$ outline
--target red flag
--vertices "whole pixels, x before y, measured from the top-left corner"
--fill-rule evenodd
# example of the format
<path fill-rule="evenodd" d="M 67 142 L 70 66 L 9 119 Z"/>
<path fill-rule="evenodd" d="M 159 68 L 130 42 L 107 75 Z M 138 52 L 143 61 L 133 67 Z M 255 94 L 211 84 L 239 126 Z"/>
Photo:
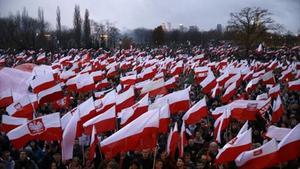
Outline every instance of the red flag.
<path fill-rule="evenodd" d="M 239 155 L 243 152 L 251 149 L 252 144 L 252 130 L 250 129 L 242 133 L 240 133 L 235 137 L 228 142 L 221 150 L 220 148 L 218 154 L 216 157 L 216 163 L 223 163 L 231 161 L 234 161 L 238 155 Z"/>
<path fill-rule="evenodd" d="M 37 103 L 37 99 L 36 95 L 28 95 L 24 96 L 7 107 L 6 110 L 10 116 L 19 117 L 27 118 L 28 119 L 32 119 L 33 117 L 33 112 L 37 109 L 38 105 Z"/>
<path fill-rule="evenodd" d="M 88 92 L 95 89 L 95 86 L 93 78 L 87 73 L 83 74 L 79 75 L 79 76 L 76 81 L 76 87 L 79 92 Z"/>
<path fill-rule="evenodd" d="M 1 131 L 0 129 L 0 131 L 7 133 L 13 129 L 24 124 L 28 122 L 27 118 L 22 118 L 14 117 L 6 115 L 2 115 Z"/>
<path fill-rule="evenodd" d="M 13 101 L 12 90 L 10 89 L 2 91 L 0 93 L 0 108 L 6 107 L 13 103 Z"/>
<path fill-rule="evenodd" d="M 257 86 L 260 81 L 260 77 L 258 77 L 253 79 L 247 84 L 246 88 L 246 92 L 249 93 L 253 91 Z"/>
<path fill-rule="evenodd" d="M 165 87 L 165 83 L 163 79 L 162 78 L 154 81 L 151 81 L 144 86 L 143 87 L 141 90 L 141 95 L 147 94 L 148 92 L 150 97 L 154 97 L 158 95 L 163 95 L 167 93 L 167 91 Z"/>
<path fill-rule="evenodd" d="M 160 108 L 161 109 L 157 109 L 155 110 L 159 110 L 159 132 L 162 133 L 167 133 L 169 128 L 170 120 L 170 113 L 169 104 L 165 104 L 165 105 Z"/>
<path fill-rule="evenodd" d="M 231 84 L 226 90 L 224 94 L 221 99 L 222 101 L 222 103 L 228 103 L 230 100 L 230 98 L 231 100 L 236 93 L 237 91 L 236 87 L 237 89 L 237 85 L 235 81 L 234 83 Z"/>
<path fill-rule="evenodd" d="M 297 124 L 281 141 L 278 145 L 278 155 L 280 162 L 283 162 L 291 160 L 295 160 L 300 157 L 300 124 Z"/>
<path fill-rule="evenodd" d="M 294 76 L 292 72 L 292 69 L 288 69 L 286 70 L 281 72 L 281 77 L 279 78 L 282 82 L 289 81 L 294 78 Z"/>
<path fill-rule="evenodd" d="M 120 78 L 120 83 L 123 85 L 134 85 L 136 81 L 136 74 L 132 75 L 123 77 Z"/>
<path fill-rule="evenodd" d="M 276 84 L 273 72 L 272 71 L 268 71 L 270 72 L 267 72 L 261 76 L 262 80 L 264 84 Z"/>
<path fill-rule="evenodd" d="M 260 147 L 252 150 L 246 151 L 240 154 L 235 160 L 237 166 L 241 169 L 253 169 L 253 168 L 257 169 L 261 169 L 270 167 L 274 165 L 278 162 L 277 155 L 277 144 L 274 138 L 272 140 L 268 142 Z"/>
<path fill-rule="evenodd" d="M 214 137 L 217 142 L 221 143 L 221 132 L 225 130 L 226 128 L 227 130 L 228 125 L 229 125 L 231 113 L 229 109 L 227 108 L 223 113 L 214 123 Z"/>
<path fill-rule="evenodd" d="M 207 76 L 200 84 L 202 88 L 202 91 L 207 94 L 211 93 L 210 92 L 216 85 L 217 84 L 216 81 L 214 74 L 210 71 L 209 70 Z"/>
<path fill-rule="evenodd" d="M 60 84 L 57 84 L 56 86 L 49 88 L 38 93 L 37 98 L 38 96 L 38 103 L 41 104 L 49 102 L 52 102 L 63 98 L 63 92 L 61 88 Z"/>
<path fill-rule="evenodd" d="M 273 111 L 272 116 L 272 123 L 275 123 L 279 121 L 281 117 L 284 112 L 284 109 L 280 96 L 277 96 L 276 100 L 274 100 L 272 110 Z"/>
<path fill-rule="evenodd" d="M 34 93 L 38 93 L 42 91 L 52 87 L 55 86 L 55 81 L 53 75 L 48 73 L 49 74 L 37 75 L 35 76 L 33 80 L 30 81 L 30 86 L 31 86 Z"/>
<path fill-rule="evenodd" d="M 189 125 L 194 124 L 200 121 L 200 120 L 208 115 L 208 112 L 206 103 L 206 99 L 204 98 L 203 98 L 195 104 L 186 112 L 182 118 L 185 122 L 185 124 Z"/>
<path fill-rule="evenodd" d="M 33 140 L 40 140 L 51 141 L 58 140 L 58 141 L 62 139 L 62 132 L 59 113 L 55 113 L 47 115 L 46 115 L 32 120 L 14 129 L 7 133 L 8 138 L 16 149 L 22 148 L 24 146 L 30 141 Z"/>
<path fill-rule="evenodd" d="M 268 93 L 271 98 L 274 99 L 280 94 L 280 85 L 279 84 L 275 86 L 270 88 Z"/>
<path fill-rule="evenodd" d="M 299 91 L 300 89 L 300 79 L 294 81 L 288 82 L 288 90 L 293 91 Z"/>
<path fill-rule="evenodd" d="M 93 161 L 92 160 L 94 159 L 96 148 L 98 147 L 99 141 L 97 136 L 97 132 L 95 127 L 94 125 L 92 130 L 91 137 L 90 145 L 89 154 L 89 160 Z"/>
<path fill-rule="evenodd" d="M 126 91 L 122 93 L 117 95 L 116 98 L 116 112 L 121 112 L 121 110 L 129 107 L 133 105 L 134 105 L 135 97 L 134 88 L 132 87 L 130 88 Z"/>
<path fill-rule="evenodd" d="M 101 142 L 101 149 L 104 153 L 106 158 L 109 159 L 121 152 L 125 152 L 134 150 L 138 150 L 148 148 L 152 148 L 156 146 L 156 142 L 158 129 L 159 125 L 159 113 L 150 110 L 139 117 L 130 123 Z"/>
<path fill-rule="evenodd" d="M 129 123 L 137 118 L 144 113 L 148 111 L 149 99 L 148 94 L 147 94 L 138 102 L 132 106 L 128 108 L 122 110 L 120 114 L 118 115 L 121 120 L 120 125 L 123 127 Z"/>
<path fill-rule="evenodd" d="M 176 149 L 178 146 L 179 139 L 179 135 L 177 123 L 175 123 L 175 125 L 172 131 L 170 131 L 167 142 L 167 152 L 169 156 L 173 159 L 174 159 L 175 155 Z"/>
<path fill-rule="evenodd" d="M 92 132 L 93 126 L 95 127 L 98 133 L 96 134 L 102 133 L 108 131 L 114 130 L 116 127 L 116 115 L 115 106 L 114 106 L 110 108 L 110 109 L 103 113 L 85 122 L 83 125 L 84 130 L 87 135 L 90 135 Z"/>

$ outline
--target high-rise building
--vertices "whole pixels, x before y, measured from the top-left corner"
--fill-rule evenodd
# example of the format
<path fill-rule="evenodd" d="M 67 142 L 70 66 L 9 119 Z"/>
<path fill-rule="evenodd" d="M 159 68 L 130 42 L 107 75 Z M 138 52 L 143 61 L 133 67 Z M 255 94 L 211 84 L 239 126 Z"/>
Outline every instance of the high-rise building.
<path fill-rule="evenodd" d="M 221 24 L 217 24 L 217 32 L 222 32 L 222 25 Z"/>

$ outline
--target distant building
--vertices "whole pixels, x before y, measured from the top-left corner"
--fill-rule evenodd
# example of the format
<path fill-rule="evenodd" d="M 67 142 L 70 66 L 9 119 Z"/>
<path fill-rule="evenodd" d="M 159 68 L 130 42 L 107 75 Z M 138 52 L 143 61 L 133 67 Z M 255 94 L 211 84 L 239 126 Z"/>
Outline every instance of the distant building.
<path fill-rule="evenodd" d="M 197 25 L 191 25 L 193 26 L 189 26 L 189 31 L 191 31 L 195 32 L 199 31 L 199 29 Z"/>
<path fill-rule="evenodd" d="M 217 30 L 216 28 L 217 32 L 222 32 L 222 25 L 221 24 L 217 24 Z"/>

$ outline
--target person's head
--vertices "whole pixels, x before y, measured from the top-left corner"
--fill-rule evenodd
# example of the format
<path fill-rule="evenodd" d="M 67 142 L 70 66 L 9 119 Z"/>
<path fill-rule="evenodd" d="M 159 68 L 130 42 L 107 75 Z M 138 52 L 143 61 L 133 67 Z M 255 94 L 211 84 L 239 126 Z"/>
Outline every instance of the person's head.
<path fill-rule="evenodd" d="M 163 163 L 161 159 L 156 159 L 155 165 L 155 169 L 162 169 L 163 167 Z"/>
<path fill-rule="evenodd" d="M 51 165 L 51 169 L 57 169 L 57 166 L 55 162 L 52 162 Z"/>
<path fill-rule="evenodd" d="M 193 146 L 194 144 L 194 138 L 193 140 L 192 138 L 188 140 L 189 146 Z"/>
<path fill-rule="evenodd" d="M 3 160 L 9 160 L 10 156 L 10 151 L 6 150 L 3 150 L 2 155 L 1 155 Z"/>
<path fill-rule="evenodd" d="M 211 142 L 209 145 L 209 152 L 215 154 L 219 153 L 218 152 L 218 144 L 215 142 Z"/>
<path fill-rule="evenodd" d="M 184 162 L 182 158 L 178 158 L 176 164 L 177 167 L 179 168 L 183 168 L 184 166 Z"/>
<path fill-rule="evenodd" d="M 167 152 L 166 151 L 162 151 L 160 157 L 162 161 L 166 161 L 167 159 Z"/>
<path fill-rule="evenodd" d="M 151 150 L 147 149 L 143 149 L 142 152 L 142 157 L 145 159 L 149 158 L 149 151 Z"/>
<path fill-rule="evenodd" d="M 139 163 L 135 160 L 131 162 L 129 169 L 139 169 L 140 167 Z"/>
<path fill-rule="evenodd" d="M 21 150 L 19 156 L 20 160 L 23 161 L 27 159 L 27 152 L 25 150 Z"/>
<path fill-rule="evenodd" d="M 190 162 L 190 157 L 191 159 L 190 153 L 186 152 L 185 154 L 184 152 L 184 162 L 186 163 Z"/>
<path fill-rule="evenodd" d="M 61 154 L 59 152 L 55 152 L 52 156 L 55 162 L 57 163 L 61 161 Z"/>
<path fill-rule="evenodd" d="M 201 132 L 199 131 L 198 130 L 195 134 L 195 138 L 198 139 L 202 138 L 201 137 Z"/>

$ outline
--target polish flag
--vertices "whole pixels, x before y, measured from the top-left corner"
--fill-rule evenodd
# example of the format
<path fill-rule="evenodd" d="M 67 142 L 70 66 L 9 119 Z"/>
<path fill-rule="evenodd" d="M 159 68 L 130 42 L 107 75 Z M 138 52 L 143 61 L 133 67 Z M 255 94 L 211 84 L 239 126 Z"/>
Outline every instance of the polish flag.
<path fill-rule="evenodd" d="M 292 70 L 293 69 L 288 69 L 286 70 L 281 72 L 281 77 L 279 78 L 282 82 L 289 81 L 294 78 L 294 76 Z"/>
<path fill-rule="evenodd" d="M 63 132 L 62 140 L 61 144 L 62 152 L 62 159 L 63 161 L 68 160 L 73 158 L 73 149 L 75 141 L 77 131 L 78 127 L 77 126 L 80 119 L 80 117 L 78 109 L 74 109 L 74 111 L 72 115 L 72 117 L 66 126 Z"/>
<path fill-rule="evenodd" d="M 176 66 L 172 68 L 170 72 L 171 76 L 173 76 L 177 75 L 182 74 L 183 70 L 183 61 L 179 61 L 176 65 Z"/>
<path fill-rule="evenodd" d="M 13 103 L 6 108 L 6 112 L 11 116 L 24 118 L 31 119 L 33 118 L 33 112 L 37 109 L 38 105 L 37 103 L 37 99 L 36 95 L 26 95 Z"/>
<path fill-rule="evenodd" d="M 38 93 L 42 91 L 52 87 L 56 84 L 54 79 L 53 74 L 51 74 L 47 73 L 49 74 L 40 75 L 36 75 L 34 79 L 30 81 L 30 86 L 32 87 L 33 91 L 33 93 Z"/>
<path fill-rule="evenodd" d="M 170 112 L 173 114 L 180 112 L 184 112 L 188 110 L 190 106 L 190 97 L 189 95 L 190 87 L 187 88 L 182 90 L 176 91 L 172 93 L 168 94 L 163 97 L 157 99 L 155 102 L 169 103 L 170 107 Z"/>
<path fill-rule="evenodd" d="M 217 84 L 216 81 L 214 74 L 210 71 L 209 71 L 206 78 L 200 83 L 201 87 L 202 87 L 202 91 L 206 94 L 209 94 L 210 92 L 216 85 Z"/>
<path fill-rule="evenodd" d="M 106 75 L 107 78 L 112 78 L 117 75 L 118 75 L 118 74 L 117 70 L 115 66 L 113 66 L 109 68 Z"/>
<path fill-rule="evenodd" d="M 230 120 L 231 113 L 229 109 L 226 109 L 221 116 L 217 119 L 216 120 L 214 123 L 214 136 L 215 140 L 219 143 L 221 143 L 221 132 L 225 130 L 226 130 L 227 126 L 228 127 Z"/>
<path fill-rule="evenodd" d="M 251 79 L 252 79 L 252 78 L 254 71 L 253 70 L 249 72 L 245 75 L 244 75 L 242 79 L 244 80 L 242 81 L 247 81 Z"/>
<path fill-rule="evenodd" d="M 224 85 L 232 76 L 232 75 L 228 73 L 224 73 L 216 79 L 216 81 L 220 86 L 224 86 Z"/>
<path fill-rule="evenodd" d="M 228 79 L 224 85 L 224 88 L 228 88 L 231 84 L 236 83 L 236 86 L 239 86 L 241 82 L 241 74 L 239 73 L 233 76 L 229 79 Z"/>
<path fill-rule="evenodd" d="M 217 154 L 215 162 L 219 164 L 231 161 L 234 161 L 236 158 L 238 156 L 243 152 L 251 149 L 252 144 L 252 132 L 251 127 L 250 129 L 240 134 L 240 133 L 235 137 L 228 142 L 222 149 L 219 149 L 218 156 Z"/>
<path fill-rule="evenodd" d="M 95 101 L 94 103 L 96 110 L 97 114 L 100 114 L 106 111 L 112 107 L 116 104 L 116 98 L 117 94 L 115 90 L 111 90 L 111 91 L 107 93 L 104 97 Z"/>
<path fill-rule="evenodd" d="M 236 93 L 237 91 L 237 86 L 236 82 L 235 82 L 231 84 L 226 90 L 224 94 L 221 99 L 222 101 L 222 103 L 228 103 L 233 97 Z"/>
<path fill-rule="evenodd" d="M 99 141 L 97 136 L 97 132 L 95 127 L 94 125 L 92 130 L 91 137 L 90 145 L 89 154 L 89 160 L 92 161 L 94 159 L 96 151 L 96 148 L 98 148 Z"/>
<path fill-rule="evenodd" d="M 78 108 L 75 108 L 65 114 L 61 117 L 61 125 L 63 132 L 65 128 L 70 120 L 71 120 L 72 116 L 72 112 L 76 110 Z"/>
<path fill-rule="evenodd" d="M 76 83 L 76 87 L 79 92 L 88 92 L 95 89 L 95 86 L 93 78 L 87 73 L 83 74 L 81 74 L 77 79 Z"/>
<path fill-rule="evenodd" d="M 64 96 L 63 97 L 63 92 L 61 88 L 60 84 L 58 84 L 55 86 L 42 91 L 37 94 L 38 99 L 38 103 L 41 104 L 49 102 L 51 102 L 62 99 Z"/>
<path fill-rule="evenodd" d="M 260 147 L 252 150 L 246 151 L 240 154 L 235 160 L 236 165 L 241 169 L 253 169 L 253 168 L 257 169 L 261 169 L 270 167 L 274 165 L 278 162 L 277 153 L 277 144 L 275 140 L 276 139 L 273 139 L 271 140 Z"/>
<path fill-rule="evenodd" d="M 90 76 L 92 77 L 95 82 L 97 82 L 103 80 L 105 77 L 105 72 L 100 70 L 99 71 L 95 71 L 91 72 Z"/>
<path fill-rule="evenodd" d="M 79 75 L 74 77 L 73 77 L 67 80 L 65 84 L 67 87 L 67 89 L 68 91 L 77 92 L 77 85 L 76 85 L 78 77 L 79 77 Z"/>
<path fill-rule="evenodd" d="M 263 83 L 266 84 L 276 84 L 273 72 L 271 71 L 269 71 L 267 72 L 261 76 L 262 78 Z"/>
<path fill-rule="evenodd" d="M 277 96 L 276 100 L 274 100 L 272 110 L 273 111 L 272 116 L 272 123 L 275 123 L 279 121 L 281 117 L 284 112 L 284 109 L 280 96 Z"/>
<path fill-rule="evenodd" d="M 130 88 L 126 91 L 122 93 L 117 95 L 116 98 L 116 112 L 121 112 L 121 110 L 129 107 L 133 105 L 134 105 L 135 99 L 135 97 L 134 88 L 132 87 Z"/>
<path fill-rule="evenodd" d="M 40 54 L 37 58 L 37 61 L 38 63 L 42 63 L 46 61 L 46 58 L 45 53 Z"/>
<path fill-rule="evenodd" d="M 172 131 L 170 131 L 167 141 L 167 154 L 172 158 L 170 159 L 174 159 L 175 155 L 176 149 L 178 146 L 179 139 L 179 135 L 177 123 L 175 123 L 175 125 Z"/>
<path fill-rule="evenodd" d="M 147 148 L 154 148 L 157 143 L 157 138 L 159 123 L 159 114 L 155 110 L 149 111 L 141 115 L 141 116 L 130 123 L 101 142 L 101 149 L 107 159 L 111 159 L 116 155 L 121 152 L 133 151 L 134 150 L 139 150 Z"/>
<path fill-rule="evenodd" d="M 8 106 L 13 103 L 13 101 L 12 90 L 10 89 L 6 89 L 8 90 L 1 91 L 0 94 L 0 108 L 3 108 Z"/>
<path fill-rule="evenodd" d="M 20 118 L 6 115 L 2 115 L 2 123 L 0 125 L 1 125 L 1 129 L 0 131 L 7 133 L 15 128 L 20 126 L 28 122 L 27 118 Z"/>
<path fill-rule="evenodd" d="M 136 81 L 136 74 L 132 75 L 123 77 L 120 78 L 120 83 L 123 85 L 134 85 Z"/>
<path fill-rule="evenodd" d="M 184 149 L 186 145 L 187 147 L 188 142 L 186 136 L 186 129 L 185 124 L 186 123 L 182 122 L 181 131 L 180 131 L 179 146 L 179 157 L 183 157 L 184 153 Z"/>
<path fill-rule="evenodd" d="M 148 79 L 151 79 L 155 76 L 156 72 L 151 68 L 153 67 L 149 67 L 145 69 L 139 74 L 138 75 L 138 81 L 141 81 L 139 82 L 144 81 Z"/>
<path fill-rule="evenodd" d="M 107 131 L 111 131 L 115 129 L 116 127 L 116 115 L 115 106 L 114 106 L 110 108 L 110 109 L 103 113 L 87 121 L 83 124 L 83 129 L 84 127 L 85 134 L 90 135 L 92 132 L 93 126 L 95 127 L 98 133 L 96 134 L 102 133 Z"/>
<path fill-rule="evenodd" d="M 53 141 L 58 140 L 58 141 L 62 140 L 62 132 L 59 113 L 54 113 L 52 114 L 46 115 L 32 120 L 14 129 L 7 133 L 7 135 L 10 141 L 16 149 L 22 148 L 24 146 L 30 141 L 33 140 L 38 140 Z"/>
<path fill-rule="evenodd" d="M 170 113 L 169 104 L 165 104 L 165 105 L 160 108 L 161 109 L 155 109 L 159 111 L 159 132 L 162 133 L 167 133 L 169 128 L 170 120 Z"/>
<path fill-rule="evenodd" d="M 280 162 L 283 162 L 291 160 L 295 160 L 300 157 L 300 123 L 299 123 L 284 137 L 278 145 L 278 155 Z"/>
<path fill-rule="evenodd" d="M 256 77 L 258 78 L 251 79 L 249 83 L 247 84 L 246 88 L 246 92 L 249 93 L 253 91 L 257 86 L 261 79 L 259 78 L 261 77 Z"/>
<path fill-rule="evenodd" d="M 165 82 L 165 88 L 168 89 L 174 89 L 176 86 L 176 77 L 175 76 L 169 79 Z"/>
<path fill-rule="evenodd" d="M 69 106 L 70 100 L 70 96 L 66 96 L 61 99 L 53 102 L 52 104 L 52 108 L 56 110 L 64 108 L 67 108 Z"/>
<path fill-rule="evenodd" d="M 274 99 L 280 94 L 280 85 L 279 84 L 275 86 L 270 88 L 268 93 L 271 98 Z"/>
<path fill-rule="evenodd" d="M 208 115 L 208 112 L 206 103 L 206 99 L 204 98 L 203 98 L 195 104 L 186 112 L 182 118 L 185 123 L 185 124 L 189 125 L 194 124 L 200 121 L 200 120 Z"/>
<path fill-rule="evenodd" d="M 294 81 L 288 82 L 288 90 L 293 91 L 299 91 L 300 89 L 300 79 Z"/>
<path fill-rule="evenodd" d="M 106 79 L 108 78 L 106 78 L 96 84 L 95 87 L 96 90 L 103 90 L 101 89 L 106 88 L 110 86 L 110 82 Z"/>
<path fill-rule="evenodd" d="M 150 83 L 147 83 L 141 90 L 141 95 L 143 95 L 147 93 L 149 93 L 149 97 L 154 97 L 158 95 L 164 95 L 168 92 L 167 91 L 165 87 L 165 83 L 163 78 L 153 81 L 150 81 Z"/>
<path fill-rule="evenodd" d="M 221 94 L 221 88 L 218 83 L 213 89 L 212 88 L 211 95 L 210 94 L 211 98 L 217 98 L 215 97 Z"/>
<path fill-rule="evenodd" d="M 292 130 L 288 128 L 283 128 L 277 127 L 273 125 L 272 125 L 268 127 L 267 132 L 265 135 L 270 138 L 273 139 L 273 138 L 277 140 L 278 141 L 280 141 Z"/>
<path fill-rule="evenodd" d="M 149 99 L 148 93 L 138 102 L 132 106 L 128 108 L 122 110 L 121 113 L 120 112 L 118 116 L 121 120 L 120 124 L 122 128 L 123 127 L 129 123 L 137 118 L 144 113 L 148 111 Z"/>

